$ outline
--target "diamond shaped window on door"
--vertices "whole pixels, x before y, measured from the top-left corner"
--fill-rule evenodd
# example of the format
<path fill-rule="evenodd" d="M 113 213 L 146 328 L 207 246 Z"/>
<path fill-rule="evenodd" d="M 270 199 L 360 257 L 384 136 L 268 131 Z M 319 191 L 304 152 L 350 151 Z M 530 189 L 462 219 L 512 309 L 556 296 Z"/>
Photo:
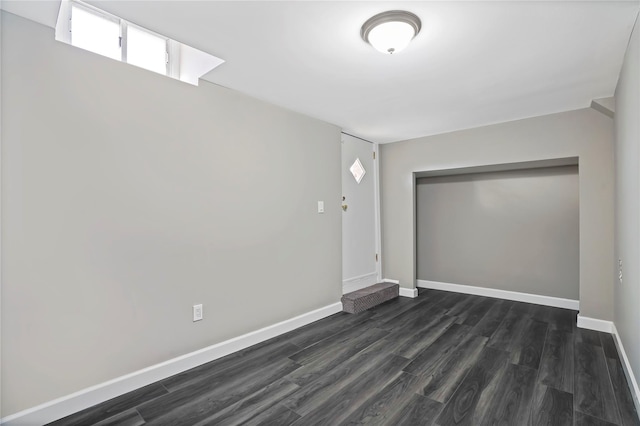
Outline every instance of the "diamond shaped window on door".
<path fill-rule="evenodd" d="M 363 178 L 366 173 L 366 171 L 363 166 L 358 157 L 349 169 L 357 183 L 359 184 Z"/>

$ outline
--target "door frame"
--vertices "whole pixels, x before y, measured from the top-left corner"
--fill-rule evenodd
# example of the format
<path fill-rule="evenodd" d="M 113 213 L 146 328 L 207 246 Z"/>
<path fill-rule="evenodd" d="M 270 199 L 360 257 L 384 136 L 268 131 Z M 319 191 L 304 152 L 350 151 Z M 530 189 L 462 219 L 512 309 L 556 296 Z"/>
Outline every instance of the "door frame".
<path fill-rule="evenodd" d="M 382 258 L 381 215 L 380 202 L 381 204 L 380 193 L 379 152 L 379 144 L 373 142 L 358 136 L 342 131 L 341 133 L 348 136 L 364 141 L 372 145 L 373 166 L 372 175 L 373 173 L 374 193 L 374 215 L 375 233 L 374 237 L 375 241 L 375 248 L 377 256 L 376 268 L 377 282 L 382 282 Z"/>

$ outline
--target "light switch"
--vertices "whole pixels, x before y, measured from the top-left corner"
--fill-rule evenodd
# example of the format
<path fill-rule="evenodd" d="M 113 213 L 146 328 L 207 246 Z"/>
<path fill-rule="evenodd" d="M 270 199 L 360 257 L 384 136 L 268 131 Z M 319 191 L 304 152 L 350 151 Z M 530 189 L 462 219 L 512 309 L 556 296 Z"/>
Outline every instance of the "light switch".
<path fill-rule="evenodd" d="M 318 201 L 318 213 L 324 213 L 324 202 L 322 201 Z"/>

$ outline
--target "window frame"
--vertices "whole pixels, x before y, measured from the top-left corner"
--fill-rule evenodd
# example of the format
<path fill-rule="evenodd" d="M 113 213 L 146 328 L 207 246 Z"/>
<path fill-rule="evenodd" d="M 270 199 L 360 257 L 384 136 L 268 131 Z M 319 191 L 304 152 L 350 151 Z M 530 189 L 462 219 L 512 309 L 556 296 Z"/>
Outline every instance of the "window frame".
<path fill-rule="evenodd" d="M 157 69 L 149 69 L 129 63 L 127 58 L 128 42 L 128 29 L 132 26 L 167 41 L 165 60 L 167 64 L 165 76 L 177 80 L 193 85 L 198 86 L 200 78 L 226 62 L 225 60 L 204 51 L 180 42 L 162 34 L 149 30 L 141 26 L 128 21 L 92 5 L 88 4 L 81 0 L 59 0 L 60 4 L 55 27 L 55 40 L 80 49 L 111 59 L 129 64 L 162 75 Z M 120 50 L 119 55 L 109 56 L 73 44 L 71 38 L 71 31 L 72 9 L 75 5 L 83 10 L 100 18 L 104 17 L 118 24 L 118 28 L 123 29 L 119 38 Z"/>
<path fill-rule="evenodd" d="M 74 7 L 80 8 L 87 12 L 109 20 L 118 24 L 119 28 L 119 35 L 120 61 L 158 74 L 175 78 L 179 78 L 179 49 L 173 48 L 174 41 L 167 37 L 125 20 L 93 6 L 77 0 L 70 0 L 67 5 L 68 9 L 66 12 L 68 19 L 65 21 L 67 26 L 61 30 L 62 34 L 56 34 L 56 38 L 60 38 L 72 46 L 80 48 L 79 46 L 73 44 L 72 22 L 73 18 L 72 13 Z M 163 74 L 147 68 L 129 63 L 127 59 L 127 54 L 128 42 L 127 31 L 129 27 L 133 27 L 165 41 L 165 71 Z M 87 50 L 98 55 L 108 57 L 97 52 Z"/>
<path fill-rule="evenodd" d="M 121 19 L 113 15 L 107 13 L 101 10 L 95 8 L 90 5 L 77 1 L 71 1 L 69 7 L 68 15 L 69 17 L 69 25 L 68 29 L 69 33 L 68 41 L 69 39 L 69 44 L 75 47 L 80 47 L 73 43 L 73 8 L 76 7 L 82 9 L 86 12 L 105 19 L 113 22 L 118 24 L 119 30 L 120 55 L 122 61 L 122 28 Z M 92 52 L 104 56 L 99 53 L 91 51 Z"/>
<path fill-rule="evenodd" d="M 138 30 L 149 34 L 160 39 L 164 40 L 165 50 L 164 49 L 165 57 L 165 72 L 161 75 L 172 76 L 170 73 L 172 67 L 170 63 L 172 62 L 174 55 L 171 54 L 170 50 L 171 40 L 167 37 L 121 19 L 120 21 L 121 35 L 122 62 L 130 64 L 127 57 L 128 49 L 128 31 L 129 27 L 133 27 Z M 155 72 L 146 68 L 131 64 L 150 71 Z"/>

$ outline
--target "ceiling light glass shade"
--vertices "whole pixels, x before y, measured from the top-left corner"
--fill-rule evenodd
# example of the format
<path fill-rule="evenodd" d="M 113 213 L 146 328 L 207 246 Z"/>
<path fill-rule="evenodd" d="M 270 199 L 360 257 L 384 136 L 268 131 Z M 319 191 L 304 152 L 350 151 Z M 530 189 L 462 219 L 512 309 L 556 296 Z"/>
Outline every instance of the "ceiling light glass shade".
<path fill-rule="evenodd" d="M 405 48 L 413 38 L 415 34 L 413 27 L 407 23 L 401 22 L 386 22 L 388 23 L 381 24 L 371 30 L 368 37 L 369 43 L 377 50 L 383 53 L 387 53 L 391 54 L 399 52 Z"/>
<path fill-rule="evenodd" d="M 361 30 L 361 35 L 364 40 L 370 44 L 377 50 L 383 53 L 392 54 L 399 52 L 404 49 L 419 32 L 421 28 L 421 21 L 416 15 L 409 12 L 396 10 L 381 13 L 371 18 L 364 23 Z"/>

